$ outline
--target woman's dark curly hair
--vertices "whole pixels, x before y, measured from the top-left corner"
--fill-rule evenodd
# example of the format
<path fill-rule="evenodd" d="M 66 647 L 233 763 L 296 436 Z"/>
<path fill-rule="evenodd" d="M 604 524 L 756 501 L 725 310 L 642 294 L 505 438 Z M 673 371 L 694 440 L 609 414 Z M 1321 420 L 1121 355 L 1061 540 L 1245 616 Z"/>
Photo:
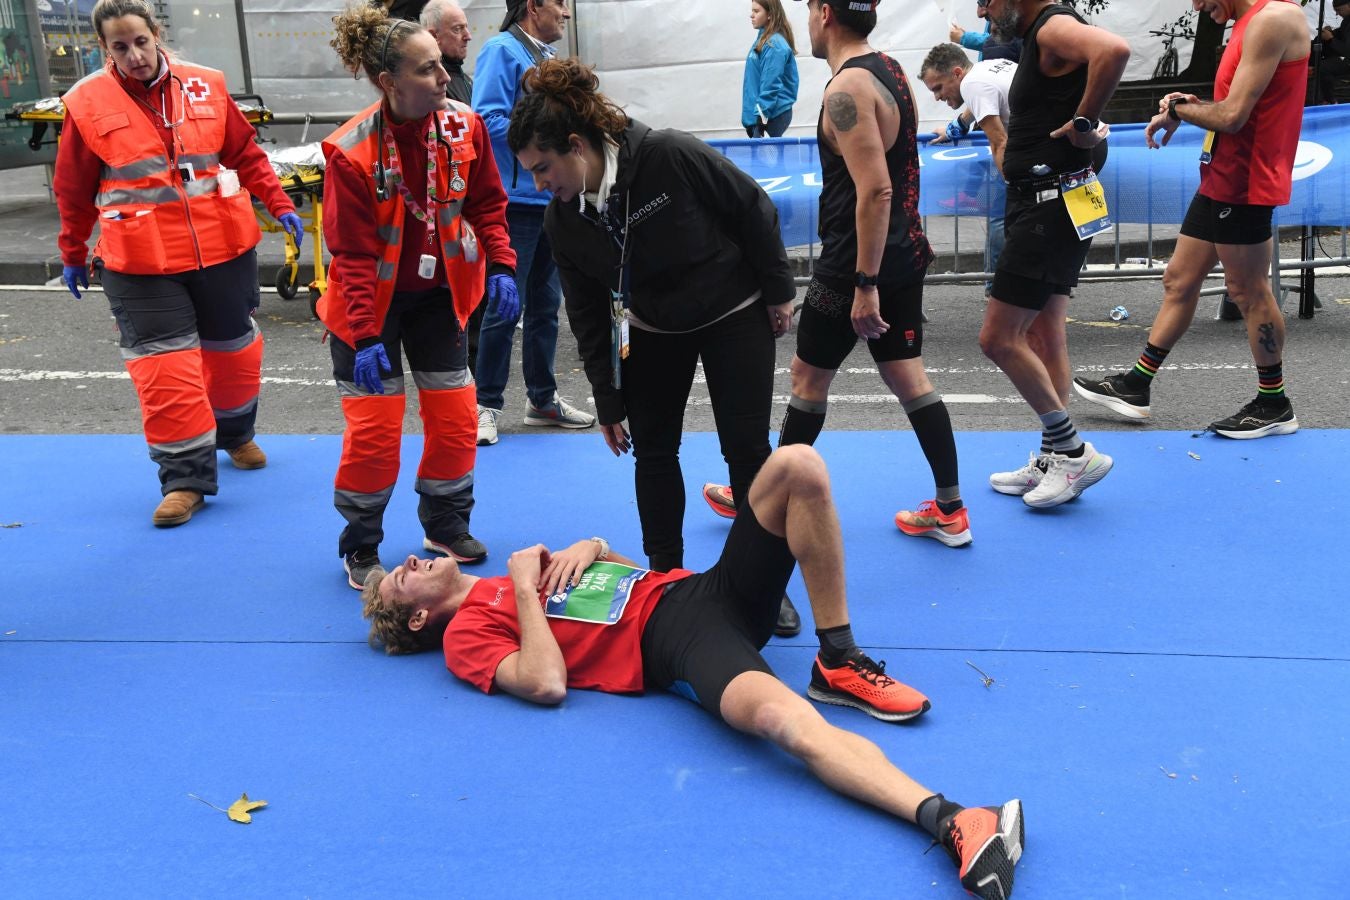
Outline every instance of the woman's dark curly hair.
<path fill-rule="evenodd" d="M 605 136 L 617 141 L 631 121 L 621 108 L 598 90 L 598 80 L 592 68 L 575 59 L 546 59 L 527 72 L 522 81 L 523 92 L 513 109 L 507 139 L 510 150 L 515 153 L 532 144 L 543 150 L 550 150 L 559 154 L 568 152 L 570 134 L 582 135 L 595 147 L 601 147 Z"/>

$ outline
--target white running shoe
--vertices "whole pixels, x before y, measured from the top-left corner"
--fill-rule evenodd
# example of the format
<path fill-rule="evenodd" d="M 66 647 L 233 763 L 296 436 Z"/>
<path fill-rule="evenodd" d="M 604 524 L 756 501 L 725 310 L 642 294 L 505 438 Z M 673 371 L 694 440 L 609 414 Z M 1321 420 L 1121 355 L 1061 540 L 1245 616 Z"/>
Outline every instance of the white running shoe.
<path fill-rule="evenodd" d="M 1004 495 L 1022 496 L 1034 489 L 1040 484 L 1048 464 L 1048 456 L 1031 454 L 1026 465 L 1014 471 L 992 473 L 989 478 L 989 483 L 994 490 Z"/>
<path fill-rule="evenodd" d="M 548 426 L 572 429 L 590 428 L 596 421 L 595 416 L 574 407 L 555 394 L 553 400 L 541 407 L 528 406 L 523 423 L 528 426 Z"/>
<path fill-rule="evenodd" d="M 477 442 L 478 446 L 492 445 L 498 443 L 497 417 L 501 411 L 490 408 L 479 406 L 477 422 Z"/>
<path fill-rule="evenodd" d="M 1037 487 L 1023 495 L 1023 502 L 1034 508 L 1050 508 L 1072 500 L 1106 476 L 1113 466 L 1113 458 L 1097 452 L 1091 443 L 1085 443 L 1083 453 L 1080 457 L 1072 458 L 1060 453 L 1051 453 L 1048 457 L 1048 467 Z"/>

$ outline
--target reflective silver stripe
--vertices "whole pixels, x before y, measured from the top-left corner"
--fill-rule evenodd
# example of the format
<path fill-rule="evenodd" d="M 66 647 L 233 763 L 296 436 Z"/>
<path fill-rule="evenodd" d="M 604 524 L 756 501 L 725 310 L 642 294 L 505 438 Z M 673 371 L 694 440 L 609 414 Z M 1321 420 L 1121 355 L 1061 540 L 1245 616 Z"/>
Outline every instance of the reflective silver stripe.
<path fill-rule="evenodd" d="M 218 189 L 218 182 L 216 177 L 197 178 L 188 182 L 184 185 L 186 193 L 190 197 L 196 197 L 210 195 L 216 193 Z"/>
<path fill-rule="evenodd" d="M 451 480 L 439 480 L 418 478 L 415 483 L 415 491 L 421 495 L 441 498 L 457 496 L 471 492 L 474 484 L 474 475 L 472 471 L 459 478 Z"/>
<path fill-rule="evenodd" d="M 338 509 L 347 508 L 353 508 L 361 510 L 382 510 L 388 503 L 395 485 L 391 485 L 387 488 L 375 493 L 361 493 L 352 491 L 334 490 L 334 504 Z"/>
<path fill-rule="evenodd" d="M 201 339 L 200 345 L 204 351 L 215 352 L 236 352 L 249 346 L 260 336 L 260 331 L 255 321 L 250 320 L 251 327 L 249 331 L 237 338 L 229 340 L 220 341 Z"/>
<path fill-rule="evenodd" d="M 132 204 L 163 204 L 177 202 L 181 199 L 177 190 L 172 187 L 160 187 L 156 188 L 119 190 L 100 193 L 95 197 L 95 205 L 102 207 Z"/>
<path fill-rule="evenodd" d="M 455 370 L 432 372 L 412 371 L 414 382 L 419 390 L 451 390 L 465 387 L 474 383 L 473 377 L 468 368 Z"/>
<path fill-rule="evenodd" d="M 248 402 L 236 408 L 228 409 L 212 408 L 213 415 L 218 419 L 237 417 L 253 412 L 258 407 L 258 398 L 256 397 Z"/>
<path fill-rule="evenodd" d="M 458 217 L 461 213 L 463 202 L 463 198 L 459 198 L 450 201 L 439 208 L 439 212 L 443 215 L 448 213 L 451 219 Z M 447 220 L 442 219 L 442 224 L 448 224 Z"/>
<path fill-rule="evenodd" d="M 458 213 L 449 209 L 447 205 L 439 208 L 437 216 L 438 221 L 438 225 L 448 232 L 449 228 L 453 223 Z"/>
<path fill-rule="evenodd" d="M 365 141 L 375 132 L 373 113 L 355 126 L 351 131 L 339 138 L 336 142 L 338 146 L 345 150 L 351 150 Z"/>
<path fill-rule="evenodd" d="M 188 154 L 179 156 L 178 161 L 180 164 L 189 163 L 198 169 L 212 168 L 219 166 L 219 155 L 214 153 L 207 154 Z"/>
<path fill-rule="evenodd" d="M 214 427 L 200 435 L 179 441 L 160 443 L 149 443 L 152 453 L 157 452 L 165 454 L 179 454 L 207 447 L 214 447 L 216 439 L 216 430 Z"/>
<path fill-rule="evenodd" d="M 186 335 L 139 343 L 132 346 L 120 348 L 123 359 L 129 361 L 154 355 L 159 355 L 198 348 L 200 344 L 196 333 Z"/>
<path fill-rule="evenodd" d="M 462 249 L 461 243 L 456 240 L 443 241 L 441 245 L 447 260 L 460 256 Z"/>
<path fill-rule="evenodd" d="M 388 262 L 381 261 L 377 268 L 377 281 L 386 281 L 390 280 L 395 276 L 396 264 Z"/>
<path fill-rule="evenodd" d="M 387 245 L 401 244 L 401 229 L 392 225 L 382 225 L 377 228 L 377 237 Z"/>
<path fill-rule="evenodd" d="M 105 180 L 131 180 L 149 177 L 156 174 L 167 172 L 169 168 L 168 159 L 161 155 L 144 159 L 124 166 L 116 167 L 104 165 L 101 177 Z"/>
<path fill-rule="evenodd" d="M 337 384 L 339 398 L 377 396 L 358 386 L 354 382 L 339 380 Z M 384 389 L 385 395 L 403 395 L 405 392 L 404 379 L 403 375 L 389 378 L 382 378 L 381 382 Z"/>

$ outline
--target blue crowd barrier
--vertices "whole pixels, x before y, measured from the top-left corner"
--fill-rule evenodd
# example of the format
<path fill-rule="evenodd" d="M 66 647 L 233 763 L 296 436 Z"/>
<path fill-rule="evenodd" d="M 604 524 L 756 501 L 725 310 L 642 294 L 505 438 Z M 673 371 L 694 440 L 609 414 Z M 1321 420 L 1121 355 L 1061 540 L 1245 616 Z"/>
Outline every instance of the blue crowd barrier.
<path fill-rule="evenodd" d="M 1143 124 L 1112 124 L 1107 163 L 1101 175 L 1113 221 L 1120 223 L 1179 224 L 1199 183 L 1199 155 L 1204 130 L 1183 123 L 1167 147 L 1152 151 L 1146 147 Z M 1294 171 L 1292 202 L 1279 210 L 1280 225 L 1343 225 L 1350 221 L 1350 108 L 1339 106 L 1306 108 Z M 785 245 L 800 246 L 816 242 L 820 171 L 815 138 L 713 140 L 708 142 L 757 180 L 777 205 Z M 986 216 L 1001 193 L 994 182 L 998 177 L 983 135 L 953 145 L 920 143 L 922 216 Z"/>

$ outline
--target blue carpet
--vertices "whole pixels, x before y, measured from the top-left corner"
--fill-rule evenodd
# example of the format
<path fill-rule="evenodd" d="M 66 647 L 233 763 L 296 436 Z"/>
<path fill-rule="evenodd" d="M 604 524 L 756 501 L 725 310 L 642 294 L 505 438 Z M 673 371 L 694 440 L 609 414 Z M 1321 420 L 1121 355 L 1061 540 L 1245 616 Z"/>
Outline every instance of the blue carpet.
<path fill-rule="evenodd" d="M 268 470 L 221 473 L 221 492 L 187 527 L 162 531 L 148 525 L 158 490 L 138 437 L 0 437 L 0 557 L 10 581 L 0 606 L 0 759 L 10 823 L 0 833 L 0 891 L 8 896 L 179 895 L 355 896 L 770 896 L 963 897 L 948 860 L 916 830 L 829 793 L 787 756 L 722 728 L 676 697 L 623 698 L 577 691 L 556 711 L 480 694 L 454 680 L 434 655 L 392 660 L 372 651 L 334 547 L 341 521 L 330 505 L 338 437 L 265 437 Z M 1327 897 L 1344 890 L 1335 860 L 1350 858 L 1350 814 L 1345 814 L 1350 626 L 1332 576 L 1343 551 L 1350 487 L 1334 474 L 1350 449 L 1350 432 L 1311 431 L 1250 444 L 1164 432 L 1103 433 L 1097 442 L 1118 468 L 1076 503 L 1043 513 L 987 489 L 985 474 L 1021 464 L 1034 438 L 1020 433 L 958 435 L 975 544 L 959 552 L 897 534 L 890 516 L 930 495 L 928 471 L 911 433 L 826 433 L 818 445 L 830 465 L 846 539 L 854 632 L 893 672 L 932 697 L 934 711 L 912 726 L 888 726 L 846 709 L 825 709 L 831 721 L 869 736 L 918 780 L 966 804 L 1023 797 L 1029 826 L 1016 897 Z M 614 460 L 596 435 L 509 436 L 480 454 L 474 531 L 493 551 L 481 574 L 499 574 L 516 546 L 604 534 L 618 550 L 641 556 L 628 459 Z M 700 568 L 715 559 L 727 527 L 703 506 L 697 487 L 724 474 L 713 435 L 686 435 L 687 565 Z M 421 548 L 411 484 L 419 441 L 408 438 L 401 486 L 386 518 L 385 563 Z M 772 644 L 765 655 L 790 685 L 805 687 L 813 648 L 809 622 L 802 638 Z M 244 828 L 187 795 L 225 807 L 243 792 L 271 803 Z"/>

